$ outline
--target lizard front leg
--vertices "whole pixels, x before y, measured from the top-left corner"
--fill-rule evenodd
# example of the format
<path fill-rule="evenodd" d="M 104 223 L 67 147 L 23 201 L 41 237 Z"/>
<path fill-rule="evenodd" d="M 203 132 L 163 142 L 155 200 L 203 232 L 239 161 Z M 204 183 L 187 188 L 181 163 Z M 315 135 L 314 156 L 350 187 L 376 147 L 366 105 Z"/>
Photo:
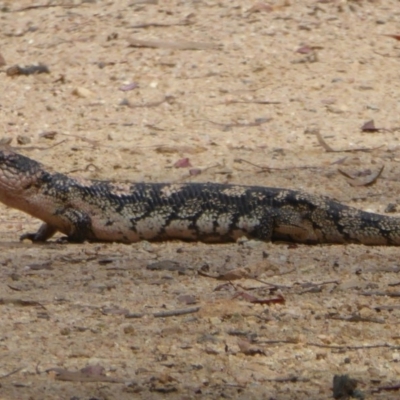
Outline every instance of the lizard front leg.
<path fill-rule="evenodd" d="M 65 238 L 68 242 L 77 243 L 81 243 L 89 239 L 94 239 L 91 220 L 90 216 L 82 211 L 67 207 L 60 210 L 57 210 L 54 215 L 60 219 L 60 223 L 59 225 L 63 227 L 61 230 L 57 225 L 53 225 L 46 223 L 42 224 L 36 233 L 28 233 L 21 235 L 20 240 L 28 239 L 34 242 L 44 242 L 51 237 L 58 231 L 68 234 Z M 64 228 L 68 227 L 68 229 Z"/>
<path fill-rule="evenodd" d="M 38 243 L 47 241 L 50 237 L 51 237 L 58 231 L 57 227 L 45 223 L 40 226 L 40 227 L 37 232 L 33 233 L 26 233 L 20 236 L 20 241 L 22 241 L 26 239 L 30 240 L 34 243 Z"/>

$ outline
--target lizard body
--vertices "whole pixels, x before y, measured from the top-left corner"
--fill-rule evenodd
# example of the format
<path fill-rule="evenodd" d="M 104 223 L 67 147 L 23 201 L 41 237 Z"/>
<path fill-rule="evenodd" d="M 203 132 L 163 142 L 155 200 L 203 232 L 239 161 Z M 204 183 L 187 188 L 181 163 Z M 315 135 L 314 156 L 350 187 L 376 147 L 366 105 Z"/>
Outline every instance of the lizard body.
<path fill-rule="evenodd" d="M 102 241 L 131 243 L 141 240 L 160 240 L 177 239 L 210 242 L 226 242 L 236 240 L 242 236 L 268 241 L 273 240 L 282 240 L 303 243 L 358 243 L 370 245 L 400 245 L 400 218 L 365 212 L 342 204 L 326 197 L 313 195 L 300 191 L 276 188 L 208 183 L 114 183 L 103 181 L 87 180 L 51 172 L 40 163 L 9 150 L 0 150 L 0 202 L 29 214 L 45 222 L 37 232 L 22 235 L 20 239 L 29 239 L 36 243 L 46 241 L 58 231 L 66 235 L 69 241 L 75 242 L 92 241 Z"/>

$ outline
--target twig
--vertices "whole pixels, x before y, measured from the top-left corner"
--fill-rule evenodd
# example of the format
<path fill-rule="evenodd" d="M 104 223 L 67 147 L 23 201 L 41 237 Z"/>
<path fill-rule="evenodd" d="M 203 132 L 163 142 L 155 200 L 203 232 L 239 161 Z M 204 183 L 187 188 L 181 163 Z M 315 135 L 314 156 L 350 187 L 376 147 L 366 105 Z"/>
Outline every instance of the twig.
<path fill-rule="evenodd" d="M 150 40 L 142 40 L 133 38 L 128 40 L 130 47 L 138 47 L 159 48 L 181 50 L 209 50 L 218 49 L 220 46 L 214 43 L 209 43 L 189 41 L 179 40 L 172 41 Z"/>
<path fill-rule="evenodd" d="M 388 54 L 384 54 L 377 51 L 373 50 L 373 54 L 374 53 L 383 57 L 395 58 L 399 58 L 399 57 L 397 54 L 396 56 Z"/>
<path fill-rule="evenodd" d="M 318 283 L 311 282 L 301 283 L 295 282 L 294 285 L 298 284 L 299 285 L 303 287 L 317 286 L 321 286 L 331 284 L 335 284 L 337 285 L 341 283 L 337 280 L 328 280 L 330 281 L 325 281 Z"/>
<path fill-rule="evenodd" d="M 61 144 L 68 141 L 66 139 L 49 146 L 45 147 L 37 146 L 32 146 L 20 148 L 9 146 L 10 149 L 14 151 L 20 151 L 21 149 L 29 151 L 34 150 L 48 150 L 60 145 Z"/>
<path fill-rule="evenodd" d="M 44 371 L 48 373 L 53 371 L 56 375 L 54 379 L 62 381 L 83 382 L 97 382 L 120 383 L 125 383 L 125 381 L 121 379 L 115 378 L 110 377 L 102 375 L 90 375 L 81 371 L 69 371 L 62 368 L 51 368 Z"/>
<path fill-rule="evenodd" d="M 92 145 L 93 147 L 98 145 L 98 144 L 102 141 L 98 140 L 89 139 L 83 136 L 79 135 L 70 134 L 60 133 L 60 135 L 63 135 L 69 137 L 73 137 L 79 139 Z"/>
<path fill-rule="evenodd" d="M 144 313 L 128 313 L 124 315 L 126 319 L 127 318 L 133 319 L 140 318 L 141 318 L 147 314 Z"/>
<path fill-rule="evenodd" d="M 236 159 L 234 159 L 234 162 L 241 163 L 246 163 L 255 167 L 258 168 L 263 171 L 286 170 L 290 170 L 301 169 L 299 170 L 308 169 L 317 169 L 322 167 L 316 166 L 300 166 L 288 167 L 280 168 L 274 167 L 270 167 L 258 165 L 247 160 L 239 158 Z"/>
<path fill-rule="evenodd" d="M 218 103 L 227 105 L 232 104 L 260 104 L 264 105 L 281 104 L 281 102 L 277 101 L 256 100 L 236 100 L 232 99 L 234 100 L 228 100 L 224 102 Z"/>
<path fill-rule="evenodd" d="M 277 289 L 291 289 L 292 287 L 293 286 L 288 286 L 275 284 L 273 283 L 267 282 L 258 278 L 255 278 L 253 277 L 254 280 L 269 286 L 272 286 L 272 288 Z"/>
<path fill-rule="evenodd" d="M 18 372 L 24 368 L 25 367 L 22 367 L 18 368 L 2 376 L 0 376 L 0 379 L 3 379 L 12 375 Z"/>
<path fill-rule="evenodd" d="M 141 318 L 146 315 L 152 315 L 156 318 L 168 317 L 175 316 L 183 315 L 198 312 L 200 309 L 200 307 L 194 307 L 192 308 L 176 310 L 163 311 L 154 313 L 129 313 L 125 314 L 125 318 Z"/>
<path fill-rule="evenodd" d="M 319 143 L 326 151 L 327 152 L 333 152 L 337 153 L 342 152 L 355 152 L 359 151 L 363 152 L 367 152 L 371 151 L 384 147 L 384 145 L 379 146 L 374 148 L 364 148 L 344 149 L 339 149 L 337 150 L 332 148 L 322 137 L 322 136 L 319 131 L 316 131 L 315 134 Z"/>
<path fill-rule="evenodd" d="M 95 171 L 99 171 L 100 169 L 99 167 L 92 163 L 88 163 L 85 168 L 77 168 L 69 171 L 67 172 L 72 174 L 78 172 L 82 172 L 82 171 L 86 172 L 90 171 L 90 168 L 94 168 Z"/>
<path fill-rule="evenodd" d="M 256 118 L 254 122 L 244 123 L 234 122 L 236 123 L 222 123 L 211 121 L 212 120 L 204 119 L 204 120 L 213 124 L 221 127 L 225 130 L 228 130 L 234 127 L 254 127 L 259 126 L 268 122 L 272 120 L 272 118 Z"/>
<path fill-rule="evenodd" d="M 328 152 L 335 152 L 335 150 L 329 145 L 327 143 L 322 137 L 322 136 L 319 131 L 316 131 L 315 134 L 317 138 L 319 144 Z"/>
<path fill-rule="evenodd" d="M 146 28 L 153 27 L 162 27 L 179 26 L 183 26 L 192 25 L 194 22 L 190 20 L 186 19 L 186 20 L 180 22 L 172 23 L 160 23 L 156 22 L 142 23 L 130 26 L 129 28 L 132 29 Z"/>
<path fill-rule="evenodd" d="M 260 299 L 248 293 L 241 291 L 243 292 L 236 292 L 232 298 L 234 299 L 238 297 L 239 297 L 253 304 L 262 304 L 266 305 L 280 303 L 285 303 L 285 300 L 283 296 L 279 294 L 275 297 L 268 299 Z"/>
<path fill-rule="evenodd" d="M 370 175 L 362 180 L 357 178 L 338 168 L 338 172 L 340 173 L 347 178 L 347 182 L 352 186 L 368 186 L 374 184 L 381 175 L 384 169 L 384 164 L 378 171 Z"/>
<path fill-rule="evenodd" d="M 284 344 L 294 344 L 298 343 L 298 341 L 293 339 L 286 339 L 288 340 L 282 339 L 284 340 L 267 340 L 265 341 L 261 340 L 257 341 L 257 343 L 262 344 L 269 344 L 267 345 L 279 344 L 283 343 Z"/>
<path fill-rule="evenodd" d="M 39 302 L 38 301 L 30 300 L 15 299 L 9 298 L 0 298 L 0 304 L 10 304 L 22 306 L 38 306 L 46 310 L 45 306 Z"/>
<path fill-rule="evenodd" d="M 165 311 L 154 313 L 153 316 L 157 318 L 162 317 L 167 317 L 183 315 L 198 312 L 200 309 L 200 307 L 194 307 L 192 308 L 176 310 Z"/>
<path fill-rule="evenodd" d="M 33 5 L 20 8 L 21 9 L 12 10 L 12 12 L 19 12 L 37 9 L 46 8 L 59 7 L 68 8 L 66 9 L 74 8 L 79 6 L 79 4 L 51 4 L 50 0 L 47 4 L 45 4 Z"/>
<path fill-rule="evenodd" d="M 346 345 L 326 345 L 317 343 L 307 342 L 306 341 L 306 345 L 315 347 L 326 348 L 341 350 L 363 350 L 367 349 L 384 348 L 388 348 L 396 350 L 400 349 L 400 346 L 393 346 L 385 343 L 385 344 L 368 345 L 362 346 L 363 345 L 358 346 Z"/>
<path fill-rule="evenodd" d="M 142 104 L 130 104 L 129 101 L 125 100 L 127 101 L 122 105 L 125 105 L 129 107 L 130 108 L 144 108 L 148 107 L 148 108 L 152 107 L 156 107 L 164 103 L 164 102 L 168 102 L 173 99 L 173 96 L 165 96 L 164 98 L 158 101 L 151 102 Z"/>
<path fill-rule="evenodd" d="M 304 345 L 313 347 L 326 348 L 338 350 L 365 350 L 379 348 L 389 348 L 395 350 L 399 350 L 400 346 L 391 345 L 386 343 L 367 345 L 332 345 L 309 342 L 305 342 Z M 262 344 L 266 344 L 270 345 L 277 344 L 295 344 L 299 342 L 297 340 L 289 339 L 283 339 L 281 340 L 260 340 L 256 343 Z"/>
<path fill-rule="evenodd" d="M 61 5 L 57 4 L 50 4 L 50 1 L 48 4 L 40 5 L 34 5 L 23 7 L 19 9 L 15 10 L 12 11 L 14 12 L 20 12 L 35 9 L 45 8 L 58 7 Z"/>
<path fill-rule="evenodd" d="M 228 92 L 230 93 L 238 93 L 249 92 L 253 92 L 258 91 L 262 89 L 269 88 L 269 85 L 267 85 L 263 86 L 254 88 L 238 89 L 232 90 Z"/>
<path fill-rule="evenodd" d="M 292 375 L 290 375 L 286 377 L 268 378 L 263 379 L 263 381 L 268 382 L 293 382 L 291 383 L 300 382 L 308 382 L 311 380 L 308 378 L 304 378 Z"/>
<path fill-rule="evenodd" d="M 382 324 L 385 323 L 385 319 L 381 318 L 370 318 L 362 317 L 358 315 L 345 316 L 333 315 L 329 315 L 326 317 L 332 319 L 336 320 L 340 320 L 348 322 L 363 322 L 378 323 Z"/>
<path fill-rule="evenodd" d="M 376 393 L 382 391 L 395 391 L 400 390 L 400 383 L 394 385 L 380 386 L 375 389 L 372 389 L 371 393 Z"/>
<path fill-rule="evenodd" d="M 366 296 L 381 296 L 396 297 L 400 297 L 400 292 L 394 292 L 376 291 L 372 291 L 368 292 L 362 292 L 359 294 Z"/>

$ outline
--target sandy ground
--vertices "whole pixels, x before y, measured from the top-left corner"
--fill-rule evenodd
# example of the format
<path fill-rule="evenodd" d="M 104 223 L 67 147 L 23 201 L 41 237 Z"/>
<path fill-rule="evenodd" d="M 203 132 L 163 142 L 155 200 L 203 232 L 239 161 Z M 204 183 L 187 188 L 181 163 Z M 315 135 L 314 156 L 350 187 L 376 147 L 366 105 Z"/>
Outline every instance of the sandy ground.
<path fill-rule="evenodd" d="M 60 171 L 90 178 L 126 181 L 210 181 L 285 187 L 331 196 L 349 205 L 376 212 L 396 211 L 400 190 L 400 120 L 400 43 L 385 34 L 400 34 L 400 10 L 398 0 L 320 1 L 308 0 L 271 2 L 214 0 L 28 1 L 1 1 L 0 52 L 6 64 L 0 67 L 0 109 L 1 139 L 20 152 Z M 331 399 L 333 375 L 347 374 L 358 381 L 358 388 L 368 399 L 399 398 L 396 391 L 373 392 L 380 387 L 397 385 L 400 379 L 399 290 L 399 249 L 358 246 L 298 246 L 247 241 L 225 245 L 174 242 L 162 243 L 62 245 L 53 241 L 45 245 L 19 244 L 19 235 L 37 229 L 39 222 L 17 211 L 0 206 L 0 399 L 219 399 Z M 25 66 L 45 64 L 50 73 L 18 75 L 13 65 Z M 373 119 L 378 130 L 363 132 L 362 124 Z M 384 171 L 373 185 L 362 186 L 384 166 Z M 226 281 L 246 269 L 243 279 Z M 356 178 L 352 181 L 341 174 L 339 169 Z"/>

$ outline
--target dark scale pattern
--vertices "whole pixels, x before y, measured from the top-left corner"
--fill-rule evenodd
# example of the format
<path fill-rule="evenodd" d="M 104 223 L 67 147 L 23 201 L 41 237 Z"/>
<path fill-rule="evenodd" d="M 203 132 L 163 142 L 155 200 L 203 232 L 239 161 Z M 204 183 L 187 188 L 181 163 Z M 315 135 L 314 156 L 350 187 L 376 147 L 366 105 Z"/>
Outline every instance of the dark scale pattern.
<path fill-rule="evenodd" d="M 400 219 L 366 212 L 349 207 L 328 198 L 285 189 L 204 183 L 169 184 L 163 183 L 144 183 L 124 184 L 71 178 L 62 174 L 52 173 L 35 161 L 7 150 L 0 151 L 0 201 L 40 219 L 46 223 L 35 233 L 22 236 L 33 241 L 45 241 L 57 231 L 65 233 L 70 241 L 111 241 L 132 242 L 143 239 L 152 240 L 180 239 L 213 242 L 233 241 L 242 236 L 264 240 L 282 240 L 306 243 L 359 243 L 375 245 L 400 245 Z"/>

